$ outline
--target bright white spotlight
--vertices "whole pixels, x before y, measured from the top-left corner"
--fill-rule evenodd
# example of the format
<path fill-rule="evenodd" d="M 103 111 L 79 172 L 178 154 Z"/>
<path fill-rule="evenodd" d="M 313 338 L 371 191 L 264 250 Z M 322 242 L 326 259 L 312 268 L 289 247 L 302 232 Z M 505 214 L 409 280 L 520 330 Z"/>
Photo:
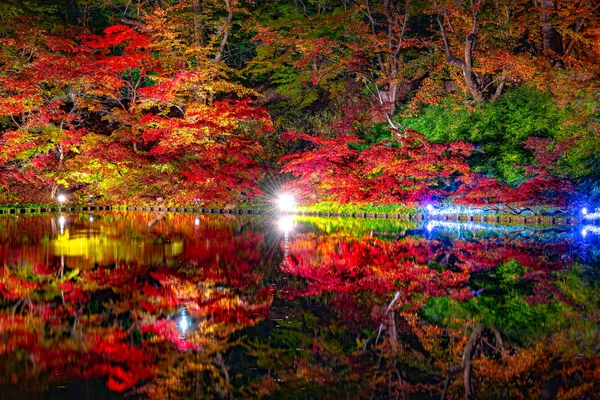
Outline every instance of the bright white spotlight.
<path fill-rule="evenodd" d="M 279 195 L 278 200 L 277 198 L 278 207 L 283 211 L 289 211 L 293 209 L 296 204 L 294 197 L 290 194 L 286 193 Z"/>
<path fill-rule="evenodd" d="M 429 213 L 430 212 L 434 211 L 434 209 L 433 205 L 429 204 L 426 205 L 426 209 Z"/>
<path fill-rule="evenodd" d="M 587 231 L 586 229 L 582 229 L 581 234 L 584 239 L 587 235 Z"/>
<path fill-rule="evenodd" d="M 426 226 L 426 228 L 428 232 L 432 232 L 433 228 L 434 228 L 434 224 L 430 221 Z"/>
<path fill-rule="evenodd" d="M 63 203 L 65 203 L 67 199 L 65 195 L 63 194 L 59 194 L 56 199 L 57 199 L 57 200 L 62 207 Z"/>
<path fill-rule="evenodd" d="M 195 217 L 195 221 L 194 222 L 195 226 L 199 226 L 200 222 L 200 219 L 197 215 L 197 217 Z"/>
<path fill-rule="evenodd" d="M 587 207 L 583 207 L 585 208 L 582 208 L 581 212 L 584 216 L 588 214 L 588 212 Z"/>
<path fill-rule="evenodd" d="M 94 218 L 93 215 L 90 215 L 89 218 L 89 222 L 94 222 Z"/>

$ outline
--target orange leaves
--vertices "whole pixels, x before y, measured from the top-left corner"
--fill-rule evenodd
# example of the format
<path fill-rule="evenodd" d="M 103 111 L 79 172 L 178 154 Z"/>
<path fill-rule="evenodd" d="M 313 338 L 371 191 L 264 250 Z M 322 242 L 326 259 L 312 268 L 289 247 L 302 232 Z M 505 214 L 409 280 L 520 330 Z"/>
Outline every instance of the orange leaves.
<path fill-rule="evenodd" d="M 210 59 L 206 50 L 185 41 L 183 33 L 170 32 L 171 25 L 156 26 L 168 13 L 149 17 L 149 25 L 133 28 L 123 25 L 110 26 L 100 35 L 66 32 L 50 35 L 45 31 L 20 25 L 15 30 L 21 36 L 0 41 L 12 46 L 9 50 L 0 52 L 0 115 L 7 115 L 10 126 L 0 143 L 0 163 L 12 165 L 2 173 L 2 183 L 14 181 L 31 166 L 48 182 L 63 185 L 79 184 L 101 184 L 102 190 L 113 199 L 122 199 L 124 194 L 137 195 L 123 176 L 143 185 L 143 190 L 162 190 L 158 187 L 169 187 L 167 195 L 178 196 L 179 201 L 187 202 L 198 197 L 204 189 L 210 192 L 214 187 L 198 183 L 193 189 L 183 191 L 178 185 L 194 175 L 188 164 L 197 165 L 207 160 L 201 169 L 210 174 L 205 181 L 222 181 L 218 196 L 207 192 L 207 197 L 218 197 L 220 201 L 229 201 L 242 191 L 260 192 L 254 181 L 260 174 L 260 168 L 253 160 L 263 149 L 247 137 L 273 128 L 267 109 L 253 107 L 249 100 L 232 100 L 255 93 L 228 79 L 230 70 L 223 64 Z M 232 186 L 240 182 L 240 189 L 224 187 L 225 183 Z"/>

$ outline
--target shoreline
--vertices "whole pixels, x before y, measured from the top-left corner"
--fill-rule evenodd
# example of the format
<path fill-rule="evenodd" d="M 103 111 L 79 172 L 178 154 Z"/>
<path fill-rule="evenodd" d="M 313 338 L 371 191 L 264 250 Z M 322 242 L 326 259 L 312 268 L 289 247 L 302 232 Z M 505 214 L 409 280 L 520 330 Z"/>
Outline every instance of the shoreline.
<path fill-rule="evenodd" d="M 600 224 L 600 219 L 588 219 L 566 214 L 551 216 L 525 215 L 516 215 L 501 213 L 459 213 L 447 214 L 437 213 L 433 215 L 417 211 L 417 208 L 411 209 L 413 213 L 354 212 L 350 213 L 323 211 L 297 210 L 282 212 L 264 208 L 241 208 L 229 209 L 214 207 L 188 207 L 146 206 L 77 205 L 79 206 L 12 206 L 0 208 L 0 216 L 11 216 L 45 214 L 71 212 L 116 211 L 161 212 L 209 214 L 263 215 L 276 213 L 286 215 L 370 219 L 397 219 L 421 221 L 441 221 L 474 222 L 505 225 L 568 225 L 589 224 L 593 225 Z"/>

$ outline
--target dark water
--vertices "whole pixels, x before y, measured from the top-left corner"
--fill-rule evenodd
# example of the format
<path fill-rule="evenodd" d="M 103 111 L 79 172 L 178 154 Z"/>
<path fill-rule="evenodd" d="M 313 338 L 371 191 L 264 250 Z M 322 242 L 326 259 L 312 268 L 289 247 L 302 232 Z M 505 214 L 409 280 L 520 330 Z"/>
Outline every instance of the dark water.
<path fill-rule="evenodd" d="M 597 398 L 600 391 L 600 228 L 592 226 L 559 229 L 489 226 L 431 221 L 412 226 L 408 221 L 307 218 L 284 218 L 137 213 L 104 213 L 0 218 L 0 399 L 202 398 L 401 398 L 584 398 Z"/>

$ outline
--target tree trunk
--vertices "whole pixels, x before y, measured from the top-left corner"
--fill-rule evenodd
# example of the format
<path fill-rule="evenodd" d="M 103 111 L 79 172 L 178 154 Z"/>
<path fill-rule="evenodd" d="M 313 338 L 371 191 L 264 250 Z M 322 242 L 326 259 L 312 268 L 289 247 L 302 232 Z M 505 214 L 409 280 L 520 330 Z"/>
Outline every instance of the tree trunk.
<path fill-rule="evenodd" d="M 202 20 L 201 18 L 203 9 L 202 8 L 201 0 L 193 0 L 192 6 L 193 8 L 193 24 L 194 40 L 194 44 L 198 46 L 203 44 L 204 39 L 203 37 L 202 24 Z"/>
<path fill-rule="evenodd" d="M 552 11 L 556 11 L 556 2 L 553 0 L 541 0 L 541 7 L 545 10 L 542 14 L 542 19 L 543 23 L 542 25 L 543 47 L 544 51 L 551 51 L 561 56 L 563 52 L 562 40 L 561 36 L 551 22 L 552 16 Z"/>

